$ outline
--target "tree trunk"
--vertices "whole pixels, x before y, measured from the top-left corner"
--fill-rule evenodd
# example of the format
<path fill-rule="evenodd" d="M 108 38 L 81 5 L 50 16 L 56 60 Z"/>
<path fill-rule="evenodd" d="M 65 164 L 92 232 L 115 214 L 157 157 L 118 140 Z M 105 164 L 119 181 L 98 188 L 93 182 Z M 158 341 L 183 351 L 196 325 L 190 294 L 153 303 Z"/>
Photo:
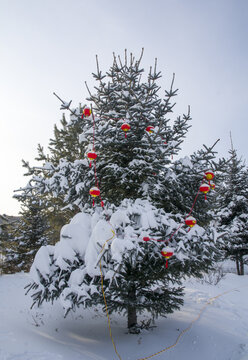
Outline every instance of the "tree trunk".
<path fill-rule="evenodd" d="M 236 264 L 237 274 L 240 275 L 239 261 L 237 253 L 235 257 L 236 259 Z"/>
<path fill-rule="evenodd" d="M 240 275 L 244 275 L 244 264 L 243 257 L 244 256 L 240 255 Z"/>
<path fill-rule="evenodd" d="M 129 329 L 136 326 L 137 324 L 137 319 L 136 308 L 133 306 L 129 305 L 128 308 L 128 327 Z"/>
<path fill-rule="evenodd" d="M 137 316 L 135 304 L 136 296 L 135 288 L 133 286 L 128 292 L 128 296 L 130 303 L 129 301 L 128 308 L 128 329 L 133 328 L 137 325 Z"/>

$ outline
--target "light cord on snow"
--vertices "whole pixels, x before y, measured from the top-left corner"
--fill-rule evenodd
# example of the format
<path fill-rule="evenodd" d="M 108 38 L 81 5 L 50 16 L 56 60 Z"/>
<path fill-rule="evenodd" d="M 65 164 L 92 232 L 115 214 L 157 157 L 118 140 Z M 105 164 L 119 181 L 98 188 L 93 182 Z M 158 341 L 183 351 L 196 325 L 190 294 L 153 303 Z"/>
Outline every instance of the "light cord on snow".
<path fill-rule="evenodd" d="M 224 292 L 214 297 L 210 298 L 202 308 L 196 318 L 192 320 L 192 321 L 187 328 L 181 331 L 176 340 L 175 343 L 153 354 L 146 357 L 140 358 L 136 360 L 147 360 L 164 352 L 171 349 L 177 345 L 180 339 L 185 333 L 189 331 L 194 323 L 199 319 L 203 312 L 207 307 L 207 306 L 212 304 L 215 300 L 222 296 L 234 291 L 238 290 L 240 288 L 247 287 L 247 285 L 244 285 L 244 286 L 237 288 L 232 289 Z"/>
<path fill-rule="evenodd" d="M 179 342 L 179 341 L 184 334 L 189 331 L 194 323 L 199 319 L 206 308 L 210 305 L 217 299 L 231 292 L 236 291 L 241 288 L 246 287 L 248 286 L 248 285 L 245 285 L 240 287 L 228 290 L 213 297 L 209 298 L 207 302 L 205 304 L 201 309 L 199 313 L 191 322 L 188 327 L 182 330 L 176 339 L 176 341 L 171 345 L 157 352 L 146 357 L 136 359 L 139 360 L 146 360 L 151 359 L 151 358 L 161 354 L 175 347 Z M 102 257 L 101 256 L 99 263 L 100 272 L 101 278 L 101 287 L 104 300 L 105 307 L 105 311 L 107 316 L 108 322 L 109 333 L 114 349 L 115 352 L 119 359 L 119 360 L 123 360 L 118 352 L 113 338 L 110 319 L 109 314 L 106 298 L 103 283 L 103 278 L 104 280 L 102 269 L 101 261 Z M 110 222 L 109 223 L 112 228 L 111 230 L 113 234 L 112 237 L 106 240 L 101 249 L 99 255 L 103 252 L 105 247 L 107 243 L 111 241 L 116 235 L 115 230 L 114 232 L 113 227 Z M 198 194 L 199 196 L 199 190 L 198 192 L 195 199 L 195 201 L 196 201 Z M 193 207 L 193 205 L 191 210 L 192 212 Z"/>
<path fill-rule="evenodd" d="M 101 259 L 100 257 L 99 265 L 101 277 L 101 287 L 104 300 L 106 315 L 107 315 L 109 331 L 110 336 L 115 352 L 119 359 L 119 360 L 123 360 L 122 359 L 117 350 L 112 334 L 110 319 L 108 309 L 105 293 L 103 283 L 103 276 L 101 263 Z M 114 230 L 111 230 L 113 234 L 112 237 L 105 241 L 100 251 L 100 255 L 102 253 L 104 249 L 106 244 L 113 239 L 116 235 Z"/>
<path fill-rule="evenodd" d="M 189 331 L 194 323 L 199 319 L 206 308 L 210 305 L 217 299 L 231 292 L 236 291 L 241 288 L 246 287 L 248 286 L 248 285 L 245 285 L 240 287 L 228 290 L 209 299 L 201 309 L 199 313 L 191 322 L 188 327 L 182 330 L 176 339 L 176 341 L 171 345 L 155 353 L 145 357 L 139 358 L 136 360 L 146 360 L 151 359 L 151 358 L 161 354 L 175 347 L 179 342 L 179 341 L 184 334 Z M 106 313 L 107 314 L 109 330 L 110 335 L 113 345 L 115 351 L 119 359 L 122 360 L 122 359 L 117 350 L 113 339 L 110 321 L 107 304 L 104 290 L 103 285 L 103 276 L 101 266 L 101 259 L 100 262 L 101 283 L 104 300 Z M 112 240 L 115 235 L 114 230 L 113 232 L 113 236 L 105 242 L 101 250 L 101 252 L 102 252 L 105 246 L 108 241 Z"/>

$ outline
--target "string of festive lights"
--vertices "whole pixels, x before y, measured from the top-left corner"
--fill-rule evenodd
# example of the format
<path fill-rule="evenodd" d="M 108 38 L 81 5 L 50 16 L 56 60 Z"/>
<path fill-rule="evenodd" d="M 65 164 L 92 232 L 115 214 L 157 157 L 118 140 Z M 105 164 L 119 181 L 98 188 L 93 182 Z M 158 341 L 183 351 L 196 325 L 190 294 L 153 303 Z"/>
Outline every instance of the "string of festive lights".
<path fill-rule="evenodd" d="M 189 228 L 188 232 L 197 222 L 195 218 L 191 216 L 193 210 L 197 199 L 201 191 L 205 196 L 205 201 L 207 198 L 207 194 L 211 189 L 215 189 L 215 184 L 211 183 L 214 177 L 214 173 L 210 170 L 207 170 L 205 173 L 200 186 L 194 200 L 191 208 L 188 214 L 175 230 L 173 231 L 168 239 L 159 239 L 151 238 L 147 236 L 143 237 L 143 241 L 147 241 L 166 242 L 167 247 L 163 248 L 161 252 L 162 256 L 166 257 L 166 268 L 168 267 L 168 263 L 167 259 L 173 255 L 173 250 L 167 246 L 173 237 L 180 229 L 184 224 L 190 227 Z M 91 169 L 91 163 L 94 162 L 94 168 L 95 186 L 90 189 L 89 193 L 93 198 L 93 207 L 95 204 L 95 198 L 99 197 L 100 199 L 102 208 L 104 208 L 104 203 L 101 197 L 101 192 L 99 187 L 99 183 L 97 175 L 96 164 L 97 154 L 95 151 L 95 115 L 93 111 L 92 107 L 84 107 L 81 116 L 77 115 L 76 112 L 70 109 L 71 101 L 69 103 L 65 103 L 55 92 L 54 94 L 62 103 L 61 109 L 67 109 L 75 116 L 81 119 L 88 118 L 92 115 L 93 125 L 93 138 L 92 151 L 88 152 L 87 156 L 90 162 L 89 166 Z M 121 129 L 125 134 L 125 138 L 127 138 L 127 132 L 131 130 L 131 127 L 126 118 L 118 118 L 103 116 L 103 115 L 99 117 L 100 119 L 104 118 L 109 120 L 122 121 Z M 145 129 L 149 134 L 153 134 L 155 130 L 154 126 L 150 125 Z M 161 138 L 167 146 L 167 142 Z"/>

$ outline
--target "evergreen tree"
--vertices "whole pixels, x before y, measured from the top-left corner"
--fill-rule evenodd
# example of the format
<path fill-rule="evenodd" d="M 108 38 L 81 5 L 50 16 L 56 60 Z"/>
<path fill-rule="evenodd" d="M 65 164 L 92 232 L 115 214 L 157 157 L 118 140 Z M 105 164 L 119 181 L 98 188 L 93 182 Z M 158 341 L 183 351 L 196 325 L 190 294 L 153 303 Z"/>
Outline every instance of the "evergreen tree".
<path fill-rule="evenodd" d="M 204 271 L 208 271 L 218 254 L 215 245 L 215 234 L 209 227 L 204 228 L 197 225 L 190 231 L 183 225 L 185 212 L 194 199 L 193 191 L 187 193 L 189 198 L 183 212 L 179 212 L 179 200 L 185 190 L 181 185 L 180 170 L 176 164 L 172 164 L 172 157 L 177 154 L 189 128 L 190 114 L 177 117 L 173 122 L 169 117 L 175 104 L 171 101 L 178 91 L 173 89 L 174 77 L 169 91 L 165 91 L 165 98 L 160 98 L 158 80 L 162 76 L 157 70 L 157 63 L 149 72 L 147 81 L 141 82 L 144 70 L 140 67 L 142 55 L 136 62 L 132 54 L 128 61 L 126 52 L 124 62 L 114 56 L 113 64 L 107 74 L 102 74 L 97 63 L 97 72 L 94 76 L 98 84 L 95 88 L 97 94 L 89 94 L 93 112 L 90 116 L 82 116 L 83 131 L 79 138 L 85 157 L 72 161 L 65 157 L 54 163 L 47 162 L 40 173 L 33 176 L 25 192 L 28 193 L 33 188 L 54 198 L 60 197 L 65 207 L 80 209 L 81 213 L 74 216 L 69 224 L 62 228 L 60 241 L 54 246 L 42 247 L 38 252 L 31 270 L 33 281 L 29 286 L 35 303 L 39 305 L 45 300 L 50 301 L 60 296 L 66 314 L 77 306 L 93 306 L 99 304 L 104 306 L 103 289 L 110 314 L 118 310 L 127 314 L 129 331 L 137 332 L 137 314 L 146 310 L 154 317 L 172 312 L 183 304 L 183 294 L 182 279 L 187 276 L 201 277 Z M 197 192 L 206 169 L 192 156 L 191 169 L 199 178 L 199 182 L 195 181 Z M 174 253 L 167 269 L 161 252 L 166 244 L 170 246 L 169 250 Z M 100 190 L 100 200 L 96 200 L 97 207 L 93 207 L 89 192 L 93 186 Z M 96 151 L 97 158 L 90 169 L 87 157 L 88 151 Z M 128 124 L 131 128 L 125 137 L 122 129 L 122 124 Z M 213 159 L 212 149 L 207 149 L 205 156 L 207 162 L 208 155 Z M 85 109 L 77 109 L 75 114 L 80 114 Z M 164 180 L 169 178 L 174 179 L 171 183 Z M 104 202 L 104 208 L 100 206 L 101 198 Z M 165 192 L 168 186 L 171 190 Z M 48 175 L 44 177 L 44 170 Z M 164 201 L 165 195 L 168 205 Z"/>
<path fill-rule="evenodd" d="M 0 215 L 0 272 L 3 273 L 11 273 L 15 272 L 15 266 L 10 263 L 7 264 L 7 259 L 6 254 L 10 253 L 15 251 L 15 245 L 16 245 L 12 240 L 13 235 L 16 231 L 20 222 L 20 217 L 11 216 L 5 215 Z"/>
<path fill-rule="evenodd" d="M 5 251 L 6 245 L 8 242 L 9 235 L 8 234 L 8 222 L 5 216 L 1 216 L 0 214 L 0 275 L 3 271 L 3 265 L 5 257 L 4 255 Z"/>
<path fill-rule="evenodd" d="M 17 226 L 13 227 L 9 232 L 7 241 L 5 243 L 5 247 L 4 252 L 5 260 L 3 264 L 3 271 L 6 273 L 13 273 L 23 271 L 29 271 L 35 255 L 38 249 L 43 245 L 47 245 L 48 241 L 49 229 L 45 213 L 42 209 L 39 202 L 36 197 L 26 197 L 22 195 L 17 198 L 22 202 L 22 209 L 20 213 L 21 216 Z"/>
<path fill-rule="evenodd" d="M 66 211 L 61 209 L 64 207 L 64 199 L 58 193 L 54 193 L 47 191 L 44 181 L 49 183 L 52 171 L 60 162 L 61 158 L 72 162 L 81 157 L 84 152 L 79 140 L 78 134 L 83 131 L 83 123 L 79 115 L 82 113 L 81 104 L 79 108 L 71 110 L 71 116 L 70 121 L 67 121 L 64 113 L 60 122 L 60 128 L 56 124 L 54 127 L 53 138 L 50 139 L 48 148 L 50 153 L 45 154 L 44 149 L 39 143 L 37 149 L 38 154 L 35 160 L 41 162 L 41 166 L 30 166 L 29 162 L 23 160 L 23 166 L 26 170 L 25 176 L 29 176 L 36 178 L 35 187 L 31 184 L 33 180 L 24 188 L 17 190 L 23 194 L 35 196 L 33 190 L 33 188 L 38 195 L 40 204 L 43 208 L 43 212 L 46 212 L 46 217 L 51 229 L 49 233 L 49 243 L 54 244 L 59 237 L 60 230 L 63 225 L 66 224 L 73 215 L 78 212 L 78 208 L 72 211 L 67 207 Z M 63 110 L 68 108 L 67 104 L 63 103 L 61 107 Z M 19 197 L 18 201 L 22 201 L 22 197 Z"/>
<path fill-rule="evenodd" d="M 224 185 L 219 193 L 220 197 L 219 200 L 220 204 L 219 205 L 220 211 L 217 212 L 216 217 L 218 223 L 219 231 L 223 233 L 224 247 L 225 257 L 236 261 L 237 275 L 244 275 L 244 264 L 248 259 L 247 254 L 248 256 L 248 171 L 242 160 L 238 158 L 236 150 L 232 149 L 229 151 L 230 155 L 230 159 L 226 167 L 226 175 Z"/>

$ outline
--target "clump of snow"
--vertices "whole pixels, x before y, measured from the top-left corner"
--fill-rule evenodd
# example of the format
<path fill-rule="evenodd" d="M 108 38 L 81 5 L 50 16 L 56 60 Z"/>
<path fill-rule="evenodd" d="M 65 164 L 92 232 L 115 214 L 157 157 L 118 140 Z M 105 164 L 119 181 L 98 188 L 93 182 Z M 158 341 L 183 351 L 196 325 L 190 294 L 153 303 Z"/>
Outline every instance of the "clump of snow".
<path fill-rule="evenodd" d="M 98 261 L 98 256 L 103 249 L 104 251 L 103 247 L 107 248 L 109 246 L 106 242 L 112 238 L 113 236 L 113 232 L 112 234 L 111 228 L 107 222 L 101 219 L 100 219 L 93 228 L 86 251 L 85 256 L 85 264 L 87 271 L 88 274 L 93 277 L 95 275 L 99 275 L 100 273 L 98 265 L 97 267 Z"/>
<path fill-rule="evenodd" d="M 61 232 L 61 239 L 55 246 L 43 247 L 37 252 L 34 263 L 31 270 L 31 275 L 36 283 L 37 281 L 37 269 L 45 278 L 49 273 L 51 262 L 51 254 L 53 257 L 53 266 L 58 266 L 61 270 L 66 270 L 69 264 L 74 263 L 77 254 L 84 262 L 86 271 L 90 276 L 99 275 L 99 269 L 97 265 L 102 252 L 110 247 L 112 259 L 119 263 L 128 250 L 139 247 L 140 239 L 162 226 L 167 230 L 167 236 L 179 226 L 172 217 L 162 211 L 155 208 L 149 201 L 137 199 L 133 202 L 125 199 L 119 208 L 113 211 L 109 221 L 104 218 L 98 210 L 92 215 L 84 213 L 80 213 L 74 216 L 69 224 L 62 227 Z M 181 259 L 181 255 L 186 256 L 187 248 L 187 242 L 191 240 L 196 236 L 204 237 L 204 229 L 196 225 L 188 234 L 183 231 L 185 240 L 175 243 L 174 251 L 176 256 Z M 111 240 L 111 244 L 107 242 Z"/>
<path fill-rule="evenodd" d="M 42 247 L 37 253 L 30 274 L 34 282 L 44 294 L 44 299 L 46 295 L 42 280 L 47 278 L 51 285 L 50 289 L 53 293 L 57 293 L 53 290 L 57 287 L 61 302 L 66 312 L 73 307 L 73 302 L 70 297 L 73 292 L 75 298 L 83 297 L 85 302 L 96 291 L 93 279 L 100 277 L 100 270 L 99 263 L 101 259 L 102 273 L 105 279 L 112 279 L 114 273 L 116 279 L 121 276 L 120 267 L 125 259 L 129 257 L 131 253 L 138 255 L 137 259 L 141 260 L 144 253 L 144 237 L 151 238 L 151 250 L 150 257 L 156 259 L 162 257 L 161 250 L 170 239 L 169 246 L 174 255 L 170 262 L 172 267 L 174 262 L 190 260 L 198 256 L 200 251 L 202 259 L 209 258 L 209 253 L 207 243 L 210 235 L 201 227 L 197 225 L 188 232 L 183 219 L 180 226 L 175 216 L 155 207 L 147 200 L 136 199 L 136 200 L 125 199 L 118 208 L 113 207 L 107 210 L 96 208 L 93 214 L 81 212 L 74 216 L 68 225 L 62 226 L 60 240 L 54 246 Z M 70 277 L 69 281 L 64 280 L 63 275 L 64 271 L 69 271 Z M 212 237 L 217 236 L 212 233 Z"/>
<path fill-rule="evenodd" d="M 35 261 L 32 265 L 30 270 L 30 274 L 33 280 L 38 284 L 40 281 L 40 275 L 41 273 L 44 278 L 48 278 L 49 275 L 51 270 L 51 260 L 50 256 L 53 255 L 54 251 L 54 247 L 50 245 L 46 246 L 42 246 L 37 253 L 35 257 Z"/>
<path fill-rule="evenodd" d="M 192 162 L 188 156 L 184 156 L 186 157 L 179 159 L 179 160 L 184 167 L 193 168 L 193 166 Z"/>

